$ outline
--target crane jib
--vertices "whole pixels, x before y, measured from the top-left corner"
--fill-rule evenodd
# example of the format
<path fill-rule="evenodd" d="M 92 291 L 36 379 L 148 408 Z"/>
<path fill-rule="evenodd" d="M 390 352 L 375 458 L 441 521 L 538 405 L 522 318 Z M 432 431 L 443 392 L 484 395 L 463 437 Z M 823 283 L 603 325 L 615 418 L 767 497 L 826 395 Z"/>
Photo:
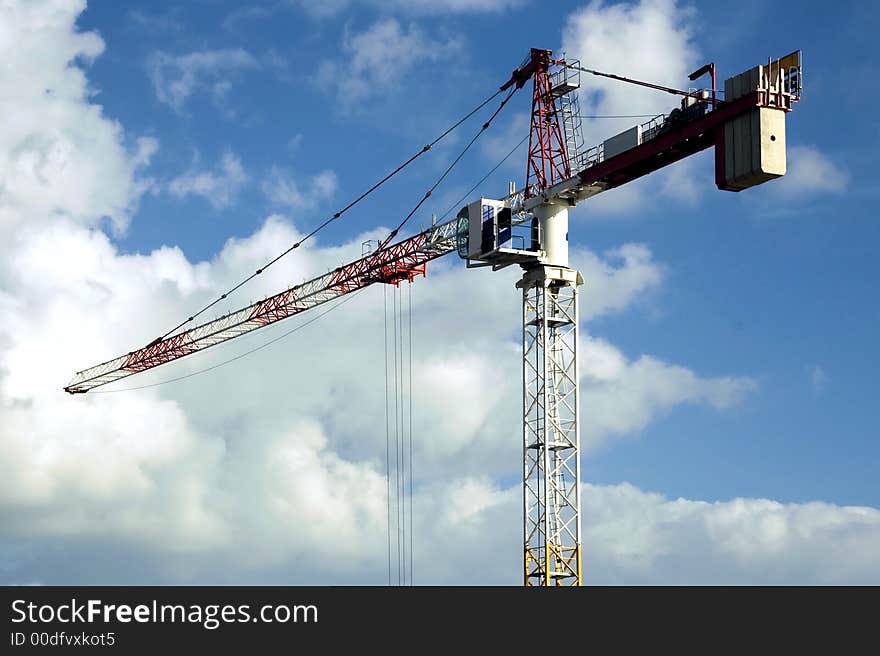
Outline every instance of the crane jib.
<path fill-rule="evenodd" d="M 403 279 L 411 280 L 417 275 L 424 275 L 426 263 L 453 251 L 455 247 L 455 220 L 433 227 L 414 236 L 386 247 L 318 277 L 212 321 L 161 340 L 155 340 L 145 347 L 78 373 L 64 390 L 70 393 L 83 393 L 95 388 L 181 358 L 290 317 L 344 295 L 378 282 L 394 284 Z"/>

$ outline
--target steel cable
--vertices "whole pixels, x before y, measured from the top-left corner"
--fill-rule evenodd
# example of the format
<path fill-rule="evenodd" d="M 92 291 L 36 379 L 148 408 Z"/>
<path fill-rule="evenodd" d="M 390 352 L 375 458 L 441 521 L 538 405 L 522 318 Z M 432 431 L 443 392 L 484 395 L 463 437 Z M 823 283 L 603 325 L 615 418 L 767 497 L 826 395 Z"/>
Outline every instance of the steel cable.
<path fill-rule="evenodd" d="M 409 516 L 410 520 L 409 533 L 410 545 L 409 549 L 410 567 L 410 577 L 409 575 L 410 586 L 413 585 L 413 507 L 414 492 L 413 483 L 414 478 L 413 473 L 412 399 L 412 284 L 408 284 L 408 320 L 409 324 L 408 329 L 408 378 L 409 428 L 408 432 L 409 450 L 409 501 L 410 509 Z"/>
<path fill-rule="evenodd" d="M 482 125 L 480 129 L 457 156 L 444 171 L 432 186 L 398 225 L 377 248 L 376 253 L 382 252 L 396 236 L 422 205 L 432 194 L 464 156 L 477 140 L 490 126 L 493 121 L 518 89 L 514 87 L 501 102 L 499 106 L 486 122 Z"/>
<path fill-rule="evenodd" d="M 236 291 L 312 237 L 368 196 L 447 136 L 484 107 L 501 93 L 499 89 L 462 117 L 437 137 L 397 167 L 344 207 L 333 214 L 317 227 L 277 256 L 256 270 L 213 301 L 149 344 L 150 346 L 164 339 L 175 332 Z"/>
<path fill-rule="evenodd" d="M 390 436 L 389 413 L 388 384 L 388 349 L 387 286 L 383 286 L 383 333 L 385 384 L 385 419 L 386 441 L 386 481 L 387 531 L 388 585 L 391 586 L 391 484 L 390 461 Z"/>

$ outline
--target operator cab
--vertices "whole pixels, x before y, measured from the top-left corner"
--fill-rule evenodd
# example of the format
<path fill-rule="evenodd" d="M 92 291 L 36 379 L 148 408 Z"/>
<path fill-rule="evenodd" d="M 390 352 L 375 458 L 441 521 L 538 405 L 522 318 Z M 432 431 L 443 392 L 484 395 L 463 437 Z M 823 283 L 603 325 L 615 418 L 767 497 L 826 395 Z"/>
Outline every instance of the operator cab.
<path fill-rule="evenodd" d="M 462 208 L 458 215 L 457 238 L 457 250 L 460 257 L 468 261 L 468 266 L 491 266 L 496 269 L 512 264 L 536 261 L 540 254 L 540 239 L 538 222 L 534 219 L 524 221 L 518 220 L 519 215 L 514 215 L 505 201 L 482 198 Z"/>

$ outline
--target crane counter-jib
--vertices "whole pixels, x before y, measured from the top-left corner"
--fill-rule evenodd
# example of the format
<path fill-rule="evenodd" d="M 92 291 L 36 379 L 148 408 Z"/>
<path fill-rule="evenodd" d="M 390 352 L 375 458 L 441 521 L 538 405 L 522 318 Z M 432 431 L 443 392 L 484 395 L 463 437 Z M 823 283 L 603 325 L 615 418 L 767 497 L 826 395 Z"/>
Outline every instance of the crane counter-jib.
<path fill-rule="evenodd" d="M 301 284 L 193 328 L 153 342 L 147 346 L 77 373 L 64 390 L 72 394 L 85 392 L 209 348 L 275 323 L 377 282 L 390 283 L 424 272 L 424 264 L 455 250 L 457 218 L 428 229 Z"/>

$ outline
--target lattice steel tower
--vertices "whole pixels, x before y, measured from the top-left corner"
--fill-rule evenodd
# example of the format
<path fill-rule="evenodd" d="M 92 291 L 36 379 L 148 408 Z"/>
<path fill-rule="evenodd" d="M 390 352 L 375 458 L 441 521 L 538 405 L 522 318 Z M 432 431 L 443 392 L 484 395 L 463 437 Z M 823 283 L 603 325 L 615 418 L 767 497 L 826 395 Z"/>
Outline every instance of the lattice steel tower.
<path fill-rule="evenodd" d="M 578 328 L 577 287 L 582 281 L 578 273 L 568 268 L 543 266 L 528 272 L 518 284 L 523 294 L 523 441 L 524 585 L 577 585 L 581 584 L 578 389 Z"/>
<path fill-rule="evenodd" d="M 523 437 L 524 584 L 529 585 L 580 585 L 582 565 L 580 527 L 578 384 L 578 327 L 577 290 L 583 278 L 568 265 L 568 208 L 574 206 L 586 191 L 572 178 L 571 161 L 576 158 L 569 148 L 579 145 L 579 115 L 560 109 L 579 84 L 577 76 L 550 72 L 552 61 L 549 50 L 531 50 L 534 78 L 526 187 L 500 201 L 482 198 L 462 209 L 458 233 L 459 254 L 468 260 L 468 266 L 491 266 L 495 269 L 517 264 L 525 271 L 517 285 L 523 294 Z"/>
<path fill-rule="evenodd" d="M 523 454 L 524 582 L 526 586 L 581 585 L 578 384 L 578 325 L 577 292 L 583 278 L 568 266 L 568 216 L 567 201 L 549 200 L 533 207 L 533 246 L 541 252 L 536 262 L 519 262 L 526 271 L 518 284 L 523 294 Z M 565 109 L 575 102 L 579 80 L 563 67 L 551 73 L 551 52 L 532 49 L 532 60 L 538 62 L 534 76 L 529 152 L 524 199 L 534 198 L 550 187 L 572 176 L 571 164 L 581 144 L 579 115 Z"/>
<path fill-rule="evenodd" d="M 581 555 L 579 455 L 578 344 L 578 286 L 583 282 L 579 273 L 567 267 L 567 209 L 544 205 L 536 208 L 544 238 L 544 262 L 526 270 L 518 285 L 523 295 L 523 457 L 524 585 L 581 585 Z M 561 239 L 547 239 L 558 233 Z"/>

